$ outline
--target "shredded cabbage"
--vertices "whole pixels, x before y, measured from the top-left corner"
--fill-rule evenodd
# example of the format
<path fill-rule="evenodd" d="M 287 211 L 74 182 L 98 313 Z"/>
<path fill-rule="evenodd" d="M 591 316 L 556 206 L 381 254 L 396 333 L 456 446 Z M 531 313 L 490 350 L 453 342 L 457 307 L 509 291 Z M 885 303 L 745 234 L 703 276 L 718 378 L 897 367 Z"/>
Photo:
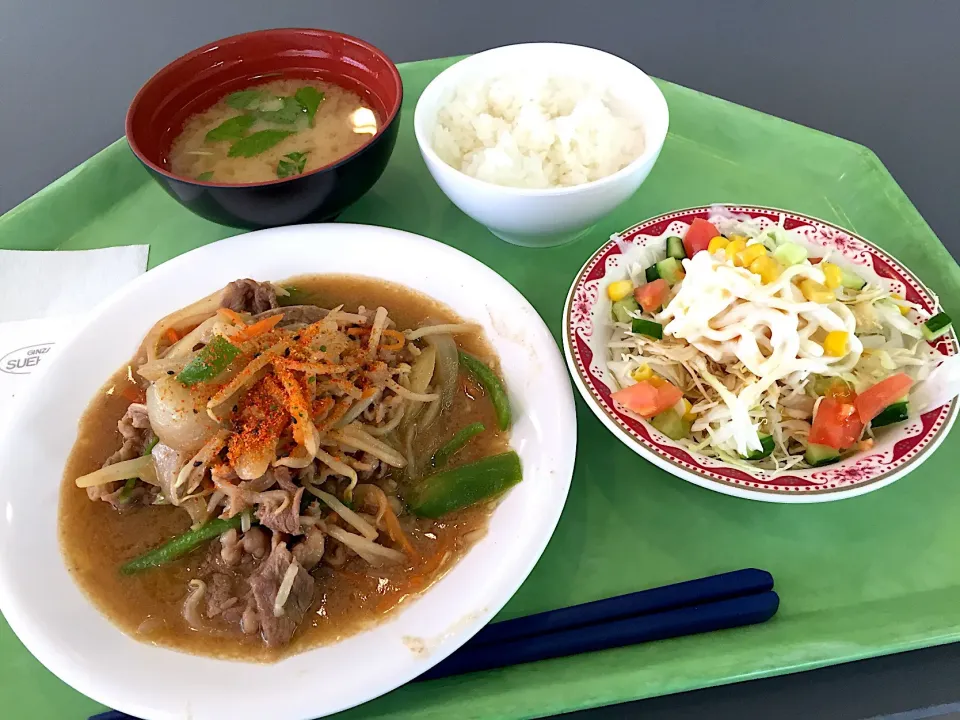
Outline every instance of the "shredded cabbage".
<path fill-rule="evenodd" d="M 682 261 L 685 276 L 670 289 L 662 310 L 656 315 L 640 311 L 629 314 L 661 323 L 664 337 L 659 340 L 633 333 L 629 324 L 614 322 L 608 349 L 608 367 L 620 388 L 636 384 L 635 373 L 645 367 L 680 388 L 693 407 L 690 437 L 679 441 L 689 448 L 735 465 L 781 470 L 806 466 L 803 454 L 824 383 L 836 377 L 860 392 L 895 373 L 908 373 L 917 383 L 911 396 L 912 413 L 938 406 L 960 393 L 960 359 L 945 359 L 924 341 L 917 321 L 925 319 L 918 306 L 894 296 L 884 280 L 859 265 L 845 268 L 867 281 L 863 289 L 836 288 L 834 302 L 820 303 L 808 300 L 799 286 L 804 280 L 825 284 L 824 270 L 808 260 L 783 269 L 779 277 L 765 284 L 757 274 L 734 264 L 722 251 L 712 255 L 704 251 Z M 777 225 L 733 213 L 721 206 L 713 207 L 710 220 L 724 235 L 743 235 L 748 246 L 760 242 L 770 251 L 787 241 L 813 248 L 806 236 L 783 227 L 783 216 Z M 665 242 L 643 245 L 625 244 L 622 272 L 637 286 L 644 284 L 646 268 L 665 257 Z M 832 332 L 846 332 L 845 351 L 837 357 L 824 351 L 825 336 Z M 745 460 L 750 453 L 761 449 L 761 435 L 773 436 L 774 452 L 758 463 Z M 823 259 L 842 266 L 848 265 L 841 256 L 828 252 Z"/>

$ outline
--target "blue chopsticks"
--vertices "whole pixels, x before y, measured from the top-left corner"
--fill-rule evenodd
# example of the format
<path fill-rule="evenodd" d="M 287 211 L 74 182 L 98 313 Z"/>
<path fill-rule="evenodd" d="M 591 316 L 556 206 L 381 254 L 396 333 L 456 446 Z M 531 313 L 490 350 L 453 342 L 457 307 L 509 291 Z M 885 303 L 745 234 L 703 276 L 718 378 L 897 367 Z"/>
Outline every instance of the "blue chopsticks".
<path fill-rule="evenodd" d="M 755 569 L 745 569 L 511 620 L 487 626 L 449 657 L 420 676 L 417 680 L 426 680 L 636 644 L 644 642 L 760 623 L 770 619 L 779 608 L 779 597 L 773 590 L 773 577 L 769 572 Z"/>
<path fill-rule="evenodd" d="M 417 681 L 433 679 L 613 648 L 681 636 L 761 623 L 773 617 L 779 606 L 779 596 L 772 590 L 774 582 L 771 573 L 756 569 L 744 569 L 496 623 L 485 627 L 453 654 L 420 676 Z M 91 717 L 90 720 L 135 720 L 132 716 L 116 711 L 108 711 Z"/>

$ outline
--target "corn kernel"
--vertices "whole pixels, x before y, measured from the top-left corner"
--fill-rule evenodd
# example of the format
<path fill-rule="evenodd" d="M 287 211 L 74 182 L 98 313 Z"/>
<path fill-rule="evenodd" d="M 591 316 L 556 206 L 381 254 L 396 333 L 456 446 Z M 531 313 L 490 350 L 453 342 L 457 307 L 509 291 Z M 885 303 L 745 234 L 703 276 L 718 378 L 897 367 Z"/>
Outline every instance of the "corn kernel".
<path fill-rule="evenodd" d="M 615 302 L 622 300 L 632 293 L 634 288 L 632 283 L 629 279 L 615 282 L 608 285 L 607 292 L 609 299 Z"/>
<path fill-rule="evenodd" d="M 823 262 L 818 265 L 823 272 L 825 277 L 825 286 L 830 289 L 835 289 L 841 286 L 842 282 L 842 272 L 839 267 L 832 263 L 827 262 Z"/>
<path fill-rule="evenodd" d="M 708 247 L 708 253 L 711 255 L 724 248 L 729 244 L 729 240 L 722 236 L 715 236 L 710 241 Z"/>
<path fill-rule="evenodd" d="M 782 266 L 775 260 L 768 256 L 764 255 L 754 260 L 750 265 L 748 269 L 755 274 L 759 275 L 763 284 L 769 284 L 777 280 L 782 272 Z"/>
<path fill-rule="evenodd" d="M 901 305 L 898 304 L 897 306 L 902 316 L 906 316 L 910 313 L 910 307 Z M 898 300 L 904 300 L 903 296 L 896 293 L 892 293 L 891 298 Z"/>
<path fill-rule="evenodd" d="M 683 408 L 683 412 L 681 414 L 682 419 L 689 422 L 693 422 L 696 418 L 696 414 L 692 412 L 692 405 L 685 397 L 681 399 L 681 403 Z"/>
<path fill-rule="evenodd" d="M 655 374 L 651 374 L 651 378 L 650 376 L 646 381 L 655 387 L 659 387 L 663 386 L 666 382 L 663 378 Z"/>
<path fill-rule="evenodd" d="M 746 243 L 744 239 L 738 238 L 737 239 L 731 240 L 724 249 L 727 259 L 732 261 L 738 253 L 745 249 Z"/>
<path fill-rule="evenodd" d="M 630 374 L 635 381 L 640 382 L 650 380 L 653 375 L 652 371 L 648 364 L 644 363 Z"/>
<path fill-rule="evenodd" d="M 736 234 L 731 234 L 729 237 L 730 241 L 740 241 L 744 242 L 745 245 L 748 239 L 744 236 Z"/>
<path fill-rule="evenodd" d="M 761 243 L 756 243 L 747 247 L 738 254 L 735 259 L 735 264 L 744 267 L 748 267 L 757 259 L 761 257 L 766 256 L 767 252 L 765 247 Z"/>
<path fill-rule="evenodd" d="M 810 279 L 803 279 L 799 285 L 800 289 L 804 297 L 809 301 L 824 304 L 832 303 L 836 298 L 834 292 L 823 285 Z"/>
<path fill-rule="evenodd" d="M 846 354 L 848 339 L 848 332 L 842 331 L 832 331 L 827 334 L 823 344 L 825 353 L 829 356 L 836 357 L 841 357 Z"/>

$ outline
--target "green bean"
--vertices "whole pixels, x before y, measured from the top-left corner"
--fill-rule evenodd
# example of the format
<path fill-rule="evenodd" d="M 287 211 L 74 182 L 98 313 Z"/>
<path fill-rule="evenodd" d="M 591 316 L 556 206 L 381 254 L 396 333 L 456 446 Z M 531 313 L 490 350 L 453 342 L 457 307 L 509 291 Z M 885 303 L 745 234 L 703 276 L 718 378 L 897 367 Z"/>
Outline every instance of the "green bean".
<path fill-rule="evenodd" d="M 189 531 L 172 539 L 166 543 L 122 565 L 119 571 L 126 576 L 137 572 L 166 564 L 188 553 L 200 545 L 218 536 L 227 530 L 240 528 L 242 521 L 242 513 L 231 518 L 211 520 L 201 527 Z"/>
<path fill-rule="evenodd" d="M 487 365 L 477 358 L 461 350 L 459 354 L 459 362 L 466 370 L 483 388 L 492 403 L 500 430 L 507 430 L 511 423 L 511 410 L 506 390 L 501 380 Z"/>
<path fill-rule="evenodd" d="M 154 448 L 159 442 L 158 436 L 154 435 L 149 442 L 145 445 L 143 450 L 142 455 L 143 456 L 151 455 Z"/>
<path fill-rule="evenodd" d="M 498 495 L 521 481 L 522 475 L 519 457 L 515 452 L 511 451 L 424 477 L 404 498 L 411 511 L 418 516 L 436 518 Z"/>
<path fill-rule="evenodd" d="M 126 504 L 129 500 L 130 496 L 136 485 L 137 478 L 128 478 L 126 481 L 118 497 L 118 501 L 122 504 Z"/>
<path fill-rule="evenodd" d="M 126 480 L 125 484 L 117 500 L 123 504 L 127 503 L 132 493 L 136 486 L 136 482 L 138 478 L 134 477 Z M 145 446 L 141 456 L 143 457 L 151 455 L 153 448 L 159 443 L 159 438 L 154 434 Z"/>
<path fill-rule="evenodd" d="M 474 437 L 480 434 L 486 429 L 482 422 L 476 422 L 461 429 L 447 442 L 438 449 L 431 459 L 431 465 L 434 467 L 440 467 L 446 464 L 447 460 L 462 448 Z"/>

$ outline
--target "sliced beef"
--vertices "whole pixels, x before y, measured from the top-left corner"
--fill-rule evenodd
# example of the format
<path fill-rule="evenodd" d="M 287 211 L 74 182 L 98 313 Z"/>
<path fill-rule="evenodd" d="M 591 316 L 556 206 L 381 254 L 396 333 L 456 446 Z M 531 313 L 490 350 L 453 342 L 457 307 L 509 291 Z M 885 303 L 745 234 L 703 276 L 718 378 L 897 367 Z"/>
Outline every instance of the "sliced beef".
<path fill-rule="evenodd" d="M 289 501 L 275 508 L 266 503 L 262 503 L 257 507 L 256 516 L 260 524 L 273 530 L 294 535 L 303 534 L 300 521 L 300 505 L 304 490 L 303 488 L 297 488 L 295 493 L 287 495 Z"/>
<path fill-rule="evenodd" d="M 257 617 L 264 642 L 271 647 L 283 646 L 290 640 L 313 601 L 315 586 L 314 580 L 291 554 L 284 543 L 279 543 L 249 581 L 256 607 Z M 279 617 L 274 615 L 274 606 L 282 580 L 291 564 L 297 567 L 295 580 Z"/>
<path fill-rule="evenodd" d="M 292 480 L 292 474 L 289 468 L 284 466 L 278 466 L 267 471 L 273 473 L 277 483 L 281 489 L 294 494 L 298 489 Z"/>
<path fill-rule="evenodd" d="M 125 413 L 118 423 L 118 429 L 123 438 L 123 443 L 120 449 L 113 454 L 103 463 L 105 467 L 122 461 L 131 460 L 143 454 L 145 448 L 153 436 L 147 412 L 146 404 L 132 403 L 128 407 Z"/>
<path fill-rule="evenodd" d="M 277 326 L 284 327 L 291 325 L 308 325 L 317 322 L 325 317 L 329 314 L 329 310 L 311 305 L 293 305 L 289 306 L 280 307 L 257 314 L 255 319 L 258 320 L 280 314 L 284 317 Z"/>
<path fill-rule="evenodd" d="M 240 599 L 235 592 L 233 580 L 230 575 L 223 573 L 213 573 L 207 581 L 206 602 L 205 614 L 209 619 L 222 614 L 226 611 L 240 603 Z"/>
<path fill-rule="evenodd" d="M 244 552 L 242 547 L 240 535 L 237 529 L 232 528 L 221 534 L 220 538 L 221 558 L 227 566 L 234 566 L 240 563 Z"/>
<path fill-rule="evenodd" d="M 244 552 L 259 560 L 266 556 L 270 545 L 270 540 L 265 531 L 255 525 L 245 533 L 241 542 Z"/>
<path fill-rule="evenodd" d="M 134 459 L 142 455 L 148 443 L 152 440 L 153 436 L 145 404 L 131 403 L 118 423 L 118 429 L 123 439 L 121 447 L 103 462 L 103 467 Z M 137 488 L 124 496 L 124 502 L 120 502 L 125 482 L 120 481 L 87 488 L 88 497 L 92 500 L 101 500 L 107 502 L 117 509 L 131 505 L 137 502 L 146 502 L 148 494 L 147 489 Z"/>
<path fill-rule="evenodd" d="M 242 279 L 229 283 L 225 288 L 221 302 L 221 307 L 228 308 L 238 312 L 248 312 L 254 314 L 259 314 L 278 307 L 275 289 L 270 283 L 260 283 L 251 279 Z"/>
<path fill-rule="evenodd" d="M 323 556 L 325 548 L 325 538 L 323 533 L 317 528 L 309 528 L 303 541 L 294 546 L 292 551 L 293 555 L 308 572 L 317 566 L 321 560 Z"/>

